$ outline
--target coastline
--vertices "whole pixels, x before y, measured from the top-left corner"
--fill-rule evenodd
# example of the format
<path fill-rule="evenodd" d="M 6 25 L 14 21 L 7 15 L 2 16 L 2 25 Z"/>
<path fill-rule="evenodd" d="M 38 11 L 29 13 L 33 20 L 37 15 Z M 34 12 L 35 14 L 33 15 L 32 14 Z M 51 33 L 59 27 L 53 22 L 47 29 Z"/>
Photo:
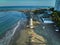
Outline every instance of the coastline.
<path fill-rule="evenodd" d="M 1 37 L 0 41 L 0 45 L 7 45 L 7 43 L 9 40 L 9 38 L 10 40 L 12 36 L 11 36 L 14 30 L 12 29 L 16 27 L 17 23 L 16 23 L 13 25 L 8 29 L 6 29 L 8 30 L 4 32 L 0 37 Z"/>
<path fill-rule="evenodd" d="M 0 39 L 3 39 L 1 38 L 5 37 L 6 33 L 10 30 L 11 30 L 18 24 L 16 24 L 12 25 L 8 30 L 7 28 L 7 31 L 6 31 L 0 35 Z"/>
<path fill-rule="evenodd" d="M 18 35 L 21 29 L 21 27 L 24 27 L 24 25 L 21 23 L 19 21 L 17 22 L 17 26 L 15 25 L 11 30 L 10 29 L 4 33 L 4 35 L 2 36 L 2 38 L 0 39 L 0 45 L 9 45 L 10 44 L 11 45 L 12 43 L 11 43 L 12 41 L 15 42 L 13 41 Z M 21 22 L 25 23 L 24 21 Z M 20 24 L 18 24 L 18 22 L 19 22 Z M 18 26 L 19 25 L 19 26 Z M 14 28 L 14 29 L 13 29 Z"/>
<path fill-rule="evenodd" d="M 20 36 L 20 32 L 24 29 L 25 29 L 27 23 L 26 22 L 27 21 L 24 21 L 23 26 L 21 22 L 19 26 L 12 37 L 10 42 L 9 45 L 16 45 L 16 41 L 19 37 Z"/>

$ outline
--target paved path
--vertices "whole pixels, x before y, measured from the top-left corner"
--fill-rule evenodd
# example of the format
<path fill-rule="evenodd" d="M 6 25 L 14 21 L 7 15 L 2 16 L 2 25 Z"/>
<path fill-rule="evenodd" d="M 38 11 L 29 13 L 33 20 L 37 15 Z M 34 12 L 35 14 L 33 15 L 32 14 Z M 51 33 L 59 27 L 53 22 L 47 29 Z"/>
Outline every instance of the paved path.
<path fill-rule="evenodd" d="M 38 34 L 43 36 L 47 41 L 47 45 L 60 45 L 60 33 L 59 32 L 55 32 L 53 25 L 47 24 L 41 24 L 35 28 L 35 32 Z M 45 26 L 44 30 L 43 27 L 43 26 Z"/>
<path fill-rule="evenodd" d="M 43 24 L 43 22 L 41 20 L 39 14 L 38 17 L 36 20 L 37 20 L 42 24 L 39 25 L 34 29 L 36 33 L 44 37 L 47 41 L 47 45 L 60 45 L 60 32 L 56 32 L 54 27 L 52 23 L 52 25 L 50 24 Z M 44 30 L 43 28 L 44 26 Z"/>

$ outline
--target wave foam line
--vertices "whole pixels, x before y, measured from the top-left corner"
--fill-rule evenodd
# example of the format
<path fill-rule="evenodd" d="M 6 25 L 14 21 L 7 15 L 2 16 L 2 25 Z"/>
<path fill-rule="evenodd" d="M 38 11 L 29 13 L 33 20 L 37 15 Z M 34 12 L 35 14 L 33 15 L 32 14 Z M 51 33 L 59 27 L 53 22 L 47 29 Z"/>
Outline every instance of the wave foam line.
<path fill-rule="evenodd" d="M 17 25 L 11 30 L 10 30 L 6 33 L 5 37 L 2 37 L 4 38 L 0 40 L 0 45 L 9 45 L 9 44 L 11 40 L 11 39 L 15 33 L 17 29 L 20 25 L 20 21 L 18 21 Z"/>

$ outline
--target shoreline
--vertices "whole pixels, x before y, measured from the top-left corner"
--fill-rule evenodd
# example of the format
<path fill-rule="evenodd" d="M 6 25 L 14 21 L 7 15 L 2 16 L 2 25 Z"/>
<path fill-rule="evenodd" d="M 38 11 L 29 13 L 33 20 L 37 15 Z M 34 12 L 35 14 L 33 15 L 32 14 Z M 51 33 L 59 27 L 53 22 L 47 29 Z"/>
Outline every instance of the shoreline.
<path fill-rule="evenodd" d="M 17 24 L 14 25 L 13 28 L 11 28 L 11 30 L 10 29 L 4 33 L 4 35 L 2 35 L 1 39 L 0 39 L 0 45 L 9 45 L 12 41 L 15 42 L 13 41 L 16 38 L 21 29 L 21 27 L 24 27 L 24 25 L 18 21 Z M 24 21 L 22 21 L 24 23 Z M 19 22 L 19 24 L 18 23 Z M 11 41 L 11 40 L 13 40 Z M 19 25 L 19 26 L 18 26 Z M 23 25 L 23 26 L 22 25 Z M 16 33 L 17 32 L 17 33 Z M 16 36 L 15 35 L 16 35 Z"/>
<path fill-rule="evenodd" d="M 5 37 L 6 33 L 10 30 L 12 30 L 17 24 L 16 23 L 13 25 L 8 29 L 7 30 L 7 31 L 6 31 L 0 35 L 0 39 L 3 39 L 1 38 Z"/>
<path fill-rule="evenodd" d="M 12 35 L 14 30 L 13 30 L 17 25 L 18 22 L 16 23 L 9 28 L 11 29 L 9 29 L 3 33 L 1 38 L 0 41 L 0 45 L 8 45 L 8 44 L 10 41 L 12 36 L 10 35 Z"/>
<path fill-rule="evenodd" d="M 19 25 L 19 26 L 15 32 L 15 33 L 12 38 L 9 44 L 10 45 L 16 45 L 16 41 L 20 36 L 20 32 L 25 29 L 26 25 L 26 23 L 25 21 L 25 25 L 21 25 L 23 24 Z M 22 29 L 22 27 L 23 27 L 23 28 Z"/>

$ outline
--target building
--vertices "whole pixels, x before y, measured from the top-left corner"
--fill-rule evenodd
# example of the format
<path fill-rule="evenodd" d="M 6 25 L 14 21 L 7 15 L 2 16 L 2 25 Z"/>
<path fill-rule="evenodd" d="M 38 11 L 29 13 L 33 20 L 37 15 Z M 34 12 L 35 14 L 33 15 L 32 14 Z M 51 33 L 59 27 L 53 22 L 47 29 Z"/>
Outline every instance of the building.
<path fill-rule="evenodd" d="M 60 0 L 56 0 L 55 5 L 55 10 L 60 11 Z"/>

